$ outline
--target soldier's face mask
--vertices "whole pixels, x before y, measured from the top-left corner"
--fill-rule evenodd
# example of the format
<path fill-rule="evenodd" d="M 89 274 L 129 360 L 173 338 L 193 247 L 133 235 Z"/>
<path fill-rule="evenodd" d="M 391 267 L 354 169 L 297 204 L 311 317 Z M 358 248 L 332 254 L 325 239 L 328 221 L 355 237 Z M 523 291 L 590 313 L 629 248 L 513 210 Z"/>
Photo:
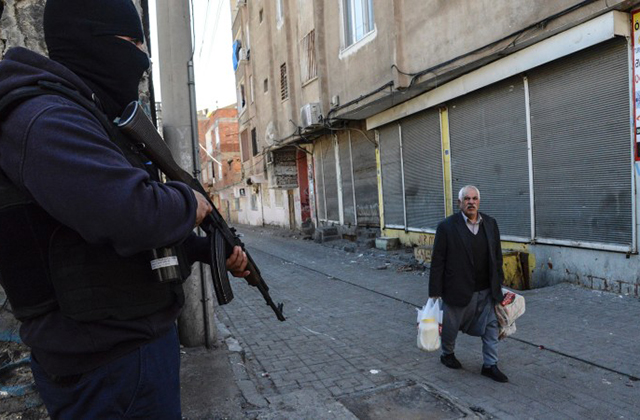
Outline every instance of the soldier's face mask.
<path fill-rule="evenodd" d="M 50 58 L 64 65 L 75 73 L 89 85 L 107 107 L 110 114 L 119 114 L 128 103 L 138 99 L 138 86 L 141 78 L 150 65 L 148 55 L 137 46 L 135 42 L 142 43 L 144 36 L 140 19 L 136 9 L 131 0 L 48 0 L 45 7 L 44 20 L 44 32 Z"/>

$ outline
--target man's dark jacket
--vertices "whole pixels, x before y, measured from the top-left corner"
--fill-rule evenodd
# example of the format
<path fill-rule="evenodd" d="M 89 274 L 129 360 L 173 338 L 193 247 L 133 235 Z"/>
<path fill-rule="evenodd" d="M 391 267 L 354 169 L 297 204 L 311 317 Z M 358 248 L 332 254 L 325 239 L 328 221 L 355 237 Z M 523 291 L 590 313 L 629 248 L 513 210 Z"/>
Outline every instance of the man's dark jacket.
<path fill-rule="evenodd" d="M 433 248 L 429 282 L 429 296 L 440 296 L 446 304 L 453 306 L 466 306 L 470 301 L 475 290 L 474 265 L 471 242 L 463 214 L 459 212 L 447 218 L 438 225 Z M 496 301 L 502 301 L 503 297 L 501 287 L 504 277 L 502 265 L 503 264 L 499 230 L 496 221 L 485 213 L 479 213 L 482 218 L 483 230 L 486 234 L 490 261 L 490 285 L 492 297 Z"/>
<path fill-rule="evenodd" d="M 146 170 L 133 167 L 110 138 L 101 124 L 90 112 L 73 101 L 54 95 L 44 95 L 22 102 L 3 118 L 0 130 L 0 168 L 13 184 L 24 192 L 53 219 L 76 232 L 89 244 L 109 246 L 120 256 L 126 257 L 148 250 L 182 242 L 201 242 L 192 233 L 196 215 L 197 201 L 191 189 L 184 184 L 173 182 L 163 184 L 152 180 Z M 93 322 L 78 322 L 55 310 L 22 323 L 20 332 L 23 342 L 31 347 L 34 356 L 49 374 L 58 376 L 73 375 L 86 372 L 129 352 L 167 332 L 173 325 L 181 307 L 176 303 L 168 308 L 134 320 L 107 319 Z M 91 101 L 92 92 L 82 80 L 64 66 L 23 48 L 15 48 L 8 51 L 0 64 L 0 97 L 21 86 L 33 86 L 39 81 L 55 82 L 76 90 Z M 197 253 L 205 253 L 208 248 L 192 244 L 194 248 L 190 259 L 203 260 Z M 48 257 L 34 253 L 34 258 Z"/>

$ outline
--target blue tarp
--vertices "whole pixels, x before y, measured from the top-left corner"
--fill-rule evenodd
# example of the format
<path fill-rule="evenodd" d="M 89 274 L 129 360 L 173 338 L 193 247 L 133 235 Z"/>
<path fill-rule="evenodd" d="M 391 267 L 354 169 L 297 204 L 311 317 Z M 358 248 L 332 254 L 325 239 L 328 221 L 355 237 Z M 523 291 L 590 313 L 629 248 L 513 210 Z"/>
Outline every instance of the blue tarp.
<path fill-rule="evenodd" d="M 240 40 L 236 40 L 233 44 L 233 57 L 232 55 L 233 61 L 233 67 L 234 71 L 236 71 L 238 67 L 239 63 L 239 55 L 242 45 Z"/>

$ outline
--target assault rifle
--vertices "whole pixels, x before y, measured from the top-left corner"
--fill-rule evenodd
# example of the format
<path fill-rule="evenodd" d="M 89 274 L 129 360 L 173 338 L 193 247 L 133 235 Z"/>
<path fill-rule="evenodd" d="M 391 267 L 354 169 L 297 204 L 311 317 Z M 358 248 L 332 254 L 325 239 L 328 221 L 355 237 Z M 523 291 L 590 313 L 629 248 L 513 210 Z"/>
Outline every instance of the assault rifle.
<path fill-rule="evenodd" d="M 118 126 L 134 145 L 140 147 L 142 151 L 170 180 L 183 182 L 203 195 L 213 207 L 213 212 L 207 216 L 200 226 L 207 234 L 211 242 L 211 269 L 214 288 L 218 303 L 222 305 L 229 303 L 233 299 L 233 295 L 226 268 L 226 259 L 231 255 L 234 246 L 240 246 L 246 254 L 248 261 L 246 269 L 251 272 L 245 279 L 252 286 L 257 287 L 264 298 L 267 305 L 271 307 L 280 322 L 285 320 L 282 313 L 283 303 L 275 304 L 269 294 L 269 289 L 261 275 L 259 270 L 234 229 L 229 227 L 218 211 L 199 181 L 184 170 L 175 162 L 168 147 L 148 117 L 141 109 L 138 102 L 131 102 L 124 111 Z"/>

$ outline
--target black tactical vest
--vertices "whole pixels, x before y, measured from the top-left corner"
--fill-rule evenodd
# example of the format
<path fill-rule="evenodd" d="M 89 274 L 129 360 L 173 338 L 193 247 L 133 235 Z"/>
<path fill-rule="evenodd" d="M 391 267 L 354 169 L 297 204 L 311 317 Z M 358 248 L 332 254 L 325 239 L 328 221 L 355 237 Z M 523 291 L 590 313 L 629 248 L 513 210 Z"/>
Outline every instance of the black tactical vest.
<path fill-rule="evenodd" d="M 182 305 L 184 298 L 181 283 L 158 283 L 152 275 L 150 263 L 150 251 L 129 257 L 121 257 L 109 245 L 90 245 L 76 232 L 55 220 L 30 198 L 28 194 L 17 187 L 0 171 L 0 282 L 6 293 L 16 318 L 22 320 L 33 318 L 59 308 L 63 314 L 77 321 L 92 321 L 106 319 L 128 320 L 150 315 L 177 302 Z M 0 101 L 0 122 L 19 102 L 38 95 L 53 94 L 64 96 L 85 107 L 101 122 L 111 139 L 121 150 L 132 166 L 147 170 L 154 179 L 158 179 L 157 171 L 150 165 L 146 165 L 142 156 L 93 103 L 76 92 L 57 85 L 46 84 L 31 88 L 23 88 L 11 98 L 12 92 Z M 181 247 L 177 247 L 183 279 L 188 276 L 190 269 Z"/>

